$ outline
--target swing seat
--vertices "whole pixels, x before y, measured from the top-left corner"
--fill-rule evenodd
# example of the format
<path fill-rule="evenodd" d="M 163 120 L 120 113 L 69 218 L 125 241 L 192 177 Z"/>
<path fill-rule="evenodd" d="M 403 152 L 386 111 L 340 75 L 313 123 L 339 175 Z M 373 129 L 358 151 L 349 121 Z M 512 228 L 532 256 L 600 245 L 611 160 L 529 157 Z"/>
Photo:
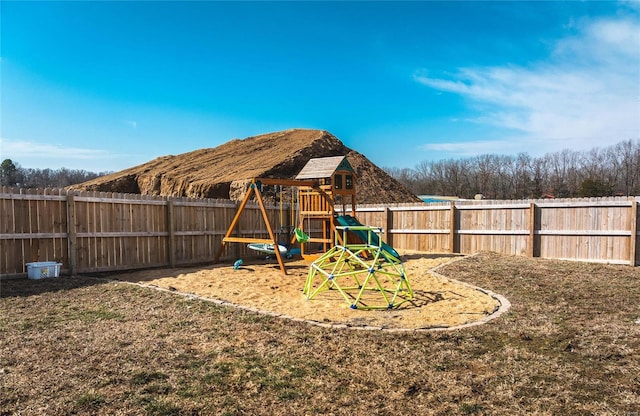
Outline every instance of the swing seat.
<path fill-rule="evenodd" d="M 275 254 L 275 248 L 273 244 L 265 243 L 253 243 L 246 246 L 249 248 L 256 251 L 269 254 Z M 288 252 L 288 248 L 283 245 L 278 244 L 278 249 L 281 254 L 284 254 Z"/>
<path fill-rule="evenodd" d="M 310 238 L 302 229 L 298 228 L 296 228 L 295 231 L 295 236 L 297 241 L 301 243 L 306 243 L 309 239 Z"/>

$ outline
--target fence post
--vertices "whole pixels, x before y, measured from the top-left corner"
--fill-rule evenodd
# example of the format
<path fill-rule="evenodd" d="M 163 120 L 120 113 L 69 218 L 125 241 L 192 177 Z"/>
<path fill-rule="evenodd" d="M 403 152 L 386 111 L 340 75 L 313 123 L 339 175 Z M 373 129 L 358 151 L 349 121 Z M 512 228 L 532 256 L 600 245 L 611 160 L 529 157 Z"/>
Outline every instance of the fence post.
<path fill-rule="evenodd" d="M 630 238 L 630 245 L 629 262 L 631 266 L 636 266 L 636 261 L 638 238 L 637 240 L 638 230 L 637 216 L 638 214 L 638 202 L 635 197 L 632 197 L 631 213 L 630 224 L 631 237 Z"/>
<path fill-rule="evenodd" d="M 450 253 L 456 253 L 455 248 L 455 233 L 457 225 L 456 222 L 456 210 L 455 201 L 450 201 L 450 228 L 449 237 Z"/>
<path fill-rule="evenodd" d="M 67 193 L 66 201 L 67 207 L 67 231 L 69 271 L 71 276 L 75 276 L 77 271 L 77 246 L 76 223 L 75 202 L 74 193 Z"/>
<path fill-rule="evenodd" d="M 393 237 L 391 231 L 393 227 L 393 214 L 389 207 L 385 205 L 385 222 L 386 220 L 385 229 L 385 238 L 387 243 L 391 246 L 393 246 Z"/>
<path fill-rule="evenodd" d="M 535 241 L 536 219 L 536 213 L 537 205 L 531 201 L 529 209 L 529 228 L 528 249 L 528 253 L 527 253 L 529 257 L 535 257 Z"/>
<path fill-rule="evenodd" d="M 169 197 L 167 200 L 167 220 L 168 238 L 167 245 L 168 249 L 169 265 L 171 268 L 175 268 L 175 247 L 174 212 L 174 201 Z"/>

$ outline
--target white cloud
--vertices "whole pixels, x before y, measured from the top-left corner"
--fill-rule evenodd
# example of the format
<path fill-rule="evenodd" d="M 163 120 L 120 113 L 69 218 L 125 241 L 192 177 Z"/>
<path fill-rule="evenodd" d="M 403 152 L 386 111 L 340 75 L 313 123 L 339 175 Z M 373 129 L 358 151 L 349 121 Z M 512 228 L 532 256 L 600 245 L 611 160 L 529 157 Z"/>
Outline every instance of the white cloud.
<path fill-rule="evenodd" d="M 464 68 L 448 79 L 430 77 L 424 73 L 416 73 L 415 81 L 434 89 L 461 95 L 468 99 L 480 115 L 471 119 L 475 123 L 509 129 L 504 139 L 479 142 L 484 146 L 497 148 L 501 154 L 511 148 L 532 153 L 539 153 L 571 147 L 588 148 L 613 144 L 623 140 L 640 138 L 640 34 L 640 22 L 629 19 L 603 19 L 583 25 L 576 36 L 558 41 L 553 54 L 546 62 L 539 62 L 529 67 L 511 66 L 480 68 Z M 434 150 L 438 148 L 460 154 L 476 147 L 472 142 L 424 145 L 425 149 Z"/>
<path fill-rule="evenodd" d="M 56 158 L 89 160 L 90 159 L 100 159 L 116 156 L 105 150 L 62 146 L 45 143 L 41 143 L 25 140 L 15 140 L 4 138 L 0 138 L 0 146 L 3 156 L 17 159 L 22 158 L 47 158 L 52 159 Z"/>
<path fill-rule="evenodd" d="M 124 123 L 129 126 L 136 130 L 137 127 L 137 122 L 132 120 L 125 120 Z"/>
<path fill-rule="evenodd" d="M 479 140 L 481 141 L 449 142 L 430 143 L 420 146 L 420 149 L 428 151 L 451 153 L 464 157 L 468 157 L 483 154 L 502 154 L 507 152 L 517 151 L 513 141 L 505 140 Z"/>
<path fill-rule="evenodd" d="M 628 8 L 628 9 L 640 11 L 640 1 L 636 0 L 619 0 L 618 3 L 620 6 Z"/>

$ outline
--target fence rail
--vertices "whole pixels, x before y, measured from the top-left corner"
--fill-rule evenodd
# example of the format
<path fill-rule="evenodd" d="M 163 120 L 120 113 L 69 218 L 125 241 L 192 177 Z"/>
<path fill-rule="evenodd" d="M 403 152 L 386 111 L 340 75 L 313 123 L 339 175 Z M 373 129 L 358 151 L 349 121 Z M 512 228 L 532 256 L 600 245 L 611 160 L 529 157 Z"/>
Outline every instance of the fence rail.
<path fill-rule="evenodd" d="M 177 198 L 96 192 L 85 192 L 58 190 L 21 190 L 0 187 L 0 276 L 25 274 L 25 263 L 48 260 L 62 263 L 64 271 L 71 274 L 157 267 L 173 267 L 211 262 L 234 215 L 238 205 L 230 200 Z M 430 252 L 470 254 L 479 251 L 493 251 L 509 254 L 548 258 L 636 265 L 640 263 L 638 206 L 640 198 L 610 198 L 514 201 L 458 201 L 434 204 L 368 205 L 356 207 L 358 218 L 362 223 L 382 227 L 384 231 L 383 238 L 396 248 Z M 268 238 L 267 232 L 257 205 L 249 205 L 236 230 L 238 237 Z M 271 223 L 275 228 L 293 225 L 290 207 L 269 206 L 268 213 Z M 221 258 L 231 260 L 248 254 L 244 245 L 231 244 Z"/>

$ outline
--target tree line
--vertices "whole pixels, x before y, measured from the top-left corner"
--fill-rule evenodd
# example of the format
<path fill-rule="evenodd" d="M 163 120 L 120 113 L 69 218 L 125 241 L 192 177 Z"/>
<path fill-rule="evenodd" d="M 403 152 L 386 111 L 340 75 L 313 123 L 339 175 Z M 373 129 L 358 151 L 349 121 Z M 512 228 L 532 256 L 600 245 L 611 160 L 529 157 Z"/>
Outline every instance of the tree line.
<path fill-rule="evenodd" d="M 52 169 L 47 168 L 43 169 L 24 168 L 10 159 L 4 159 L 0 165 L 0 185 L 22 188 L 63 188 L 67 186 L 80 183 L 111 173 L 112 172 L 91 172 L 83 170 L 67 169 L 68 168 Z"/>
<path fill-rule="evenodd" d="M 615 196 L 631 196 L 640 195 L 640 140 L 627 140 L 605 148 L 596 148 L 586 151 L 565 150 L 546 154 L 540 157 L 532 157 L 526 153 L 521 153 L 515 156 L 490 154 L 455 160 L 423 161 L 414 168 L 385 168 L 386 172 L 419 195 L 457 196 L 463 198 L 472 198 L 479 194 L 488 199 L 519 199 L 552 197 L 559 198 Z"/>
<path fill-rule="evenodd" d="M 438 195 L 471 198 L 478 194 L 490 199 L 519 199 L 553 197 L 558 198 L 616 196 L 640 196 L 640 140 L 626 140 L 605 148 L 596 148 L 586 151 L 564 150 L 546 154 L 540 157 L 532 157 L 525 152 L 515 156 L 509 155 L 486 154 L 468 158 L 421 162 L 414 168 L 383 168 L 386 172 L 418 195 Z M 0 165 L 0 185 L 24 188 L 61 188 L 93 179 L 112 172 L 93 172 L 63 168 L 57 169 L 42 169 L 24 168 L 10 159 L 4 159 Z"/>

